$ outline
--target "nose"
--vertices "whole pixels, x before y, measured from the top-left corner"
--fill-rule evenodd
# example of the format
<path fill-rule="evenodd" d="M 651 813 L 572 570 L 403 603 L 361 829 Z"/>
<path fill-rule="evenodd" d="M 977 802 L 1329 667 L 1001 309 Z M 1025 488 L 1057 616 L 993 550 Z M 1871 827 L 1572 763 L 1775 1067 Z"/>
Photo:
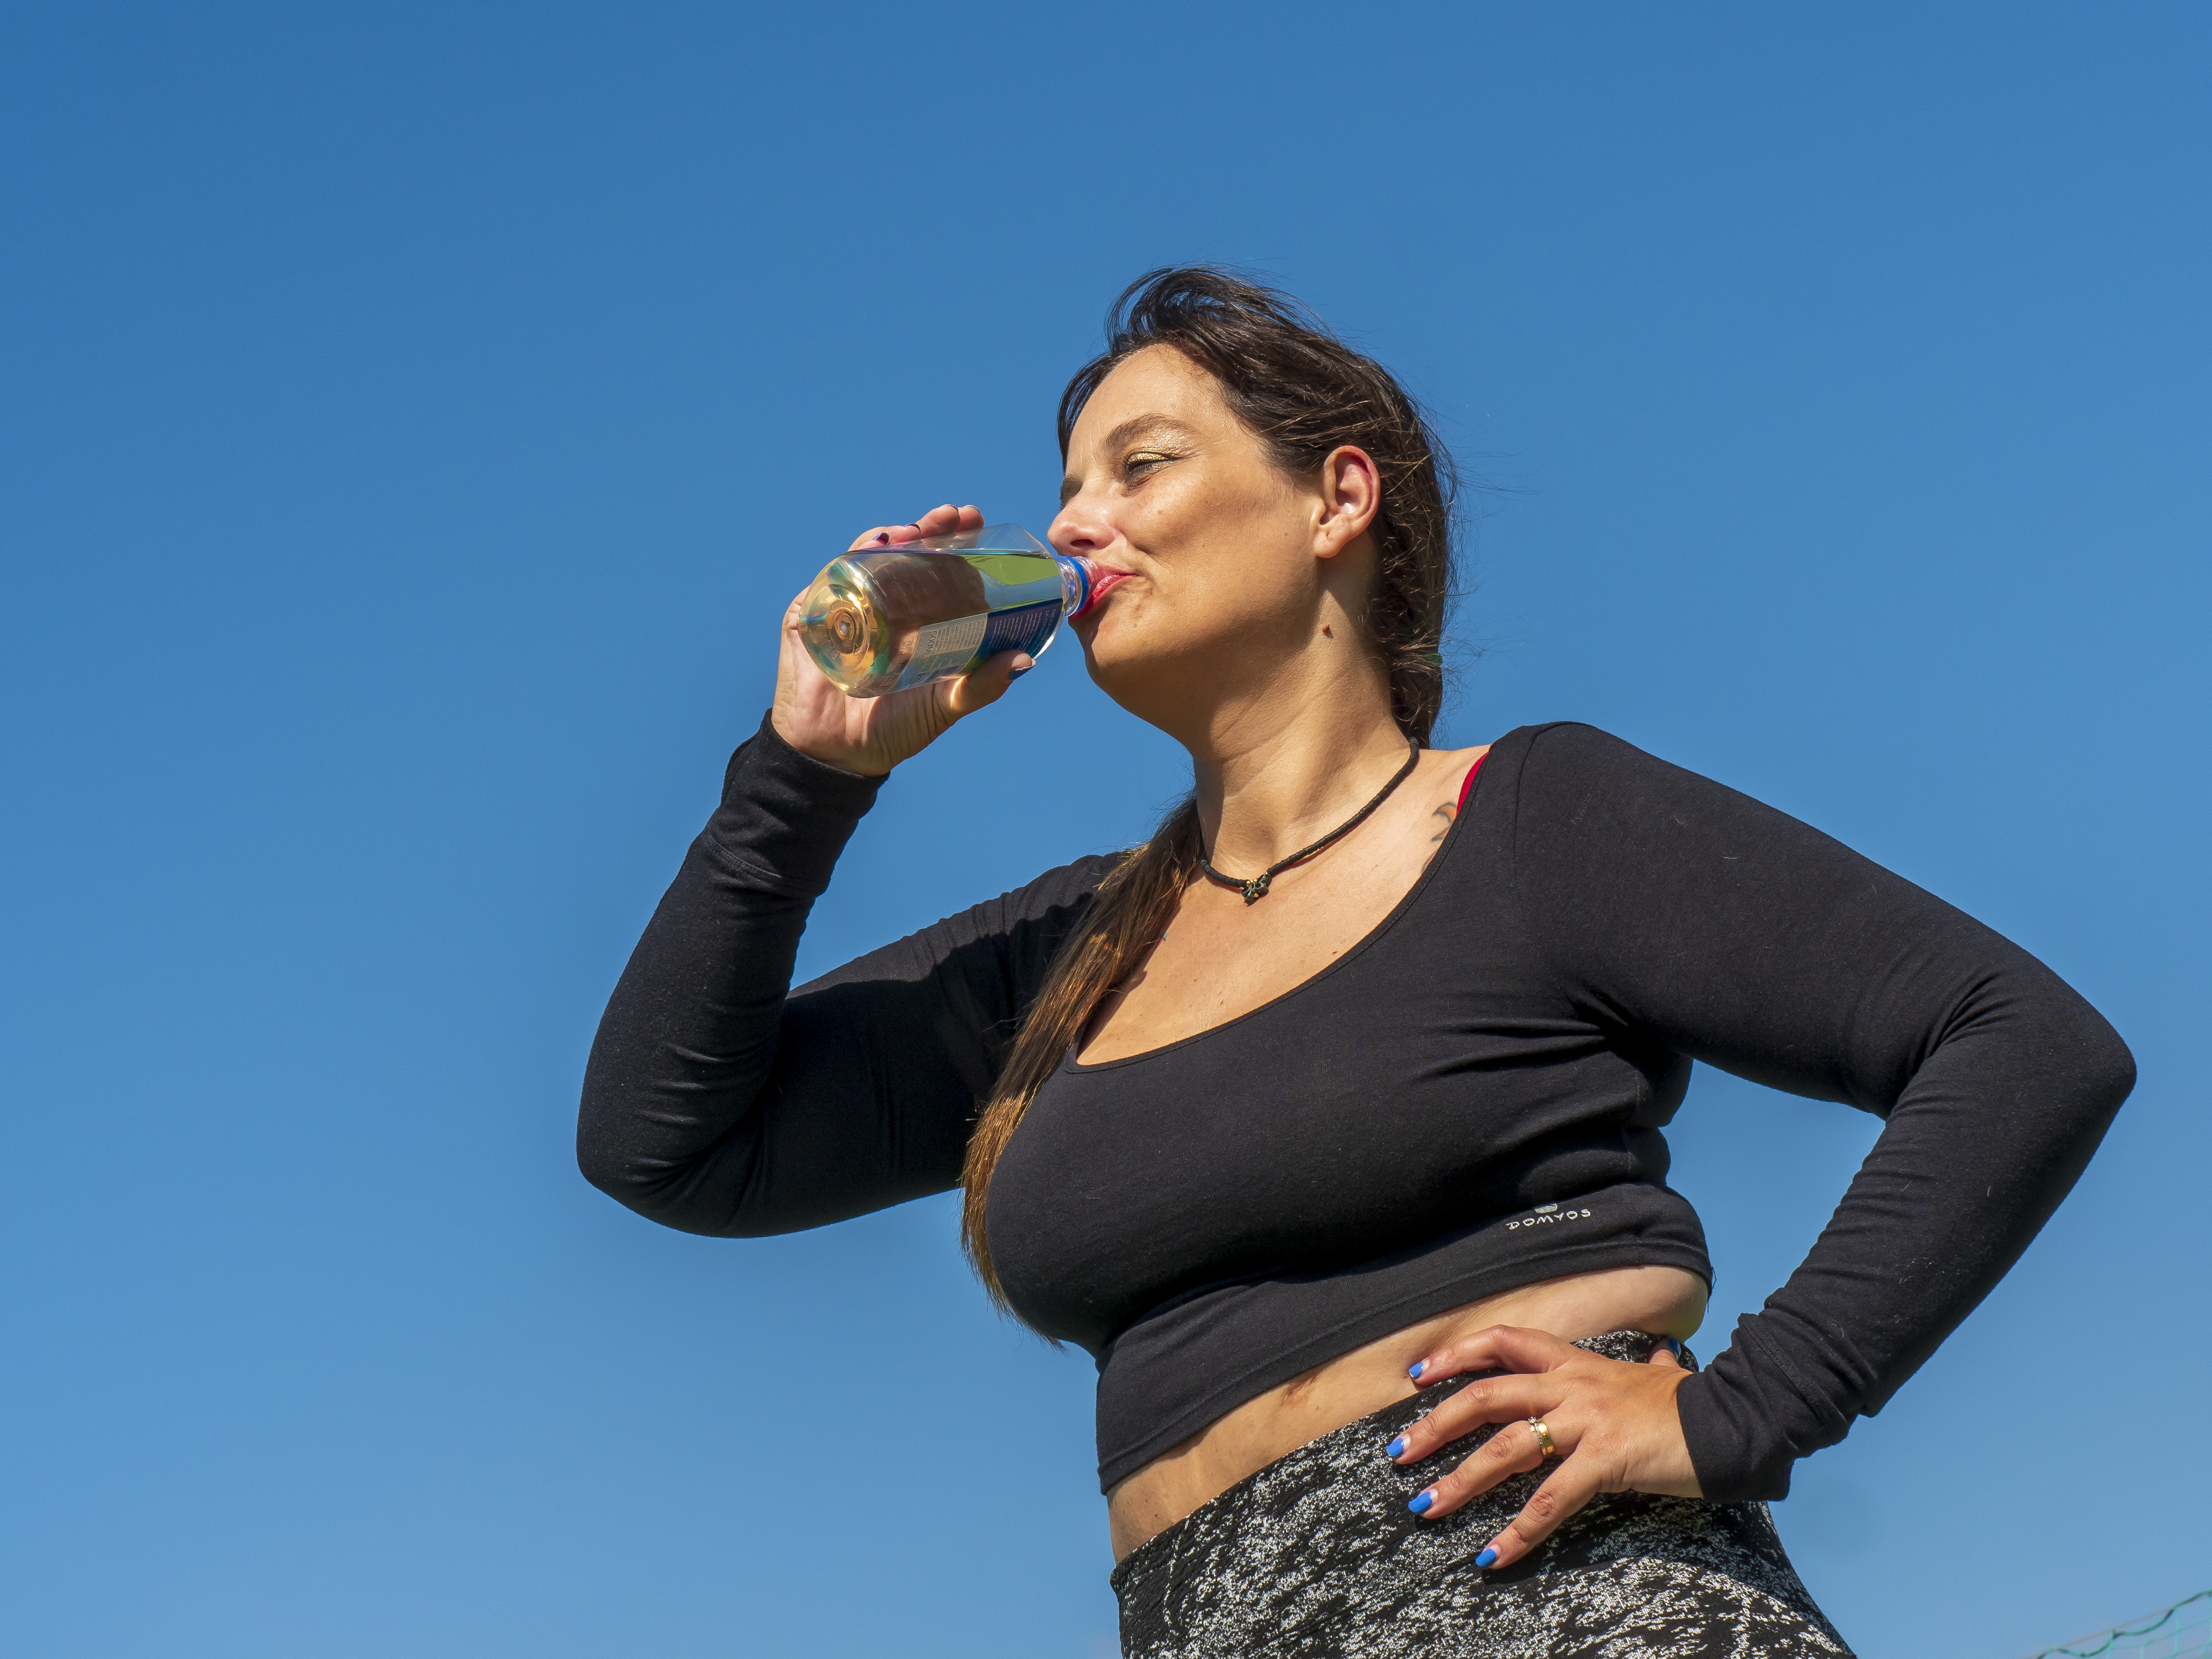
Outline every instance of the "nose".
<path fill-rule="evenodd" d="M 1071 499 L 1056 515 L 1048 532 L 1048 540 L 1061 553 L 1095 555 L 1115 540 L 1115 532 L 1088 499 L 1087 491 Z"/>

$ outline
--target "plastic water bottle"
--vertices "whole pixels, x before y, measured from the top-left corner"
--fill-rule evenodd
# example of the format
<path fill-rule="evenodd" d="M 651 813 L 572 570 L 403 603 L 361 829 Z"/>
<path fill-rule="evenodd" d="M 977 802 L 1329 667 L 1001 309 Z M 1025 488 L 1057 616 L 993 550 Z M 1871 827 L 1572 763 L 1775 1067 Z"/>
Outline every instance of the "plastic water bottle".
<path fill-rule="evenodd" d="M 825 567 L 805 597 L 800 625 L 801 640 L 824 674 L 850 696 L 872 697 L 966 674 L 989 657 L 1017 650 L 1039 658 L 1066 617 L 1082 613 L 1121 578 L 1085 558 L 1057 553 L 1016 525 L 1004 525 L 845 554 Z"/>

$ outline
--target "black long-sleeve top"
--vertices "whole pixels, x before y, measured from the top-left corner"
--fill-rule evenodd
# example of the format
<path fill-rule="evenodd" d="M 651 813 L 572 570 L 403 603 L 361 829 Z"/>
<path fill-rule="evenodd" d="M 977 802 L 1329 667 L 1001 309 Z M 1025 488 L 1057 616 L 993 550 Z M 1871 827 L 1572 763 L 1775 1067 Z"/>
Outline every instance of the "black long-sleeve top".
<path fill-rule="evenodd" d="M 1364 940 L 1304 985 L 1222 1026 L 1150 1053 L 1091 1066 L 1068 1059 L 1041 1090 L 998 1167 L 990 1200 L 991 1253 L 1018 1314 L 1097 1358 L 1102 1488 L 1240 1404 L 1328 1359 L 1462 1303 L 1571 1272 L 1659 1263 L 1711 1276 L 1695 1212 L 1665 1185 L 1668 1123 L 1698 1060 L 1790 1093 L 1852 1104 L 1886 1120 L 1878 1140 L 1803 1264 L 1677 1398 L 1690 1454 L 1709 1498 L 1782 1496 L 1793 1463 L 1880 1407 L 2005 1273 L 2075 1180 L 2133 1082 L 2132 1059 L 2106 1021 L 2033 957 L 1940 901 L 1781 813 L 1583 726 L 1517 729 L 1493 746 L 1457 821 L 1413 890 Z M 722 800 L 651 921 L 611 1000 L 587 1066 L 578 1147 L 592 1181 L 650 1218 L 697 1233 L 752 1237 L 816 1226 L 957 1185 L 967 1138 L 1022 1014 L 1111 860 L 1085 858 L 790 991 L 788 979 L 808 910 L 879 784 L 797 755 L 766 724 L 731 760 Z"/>

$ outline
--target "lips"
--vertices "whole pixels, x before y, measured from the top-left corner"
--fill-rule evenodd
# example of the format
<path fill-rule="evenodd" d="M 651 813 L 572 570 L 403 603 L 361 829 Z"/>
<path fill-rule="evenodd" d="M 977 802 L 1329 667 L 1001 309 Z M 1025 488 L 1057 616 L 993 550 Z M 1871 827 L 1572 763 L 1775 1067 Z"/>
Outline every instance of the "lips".
<path fill-rule="evenodd" d="M 1087 560 L 1091 572 L 1091 586 L 1087 602 L 1075 615 L 1086 614 L 1096 608 L 1114 588 L 1128 580 L 1131 573 L 1113 569 Z"/>

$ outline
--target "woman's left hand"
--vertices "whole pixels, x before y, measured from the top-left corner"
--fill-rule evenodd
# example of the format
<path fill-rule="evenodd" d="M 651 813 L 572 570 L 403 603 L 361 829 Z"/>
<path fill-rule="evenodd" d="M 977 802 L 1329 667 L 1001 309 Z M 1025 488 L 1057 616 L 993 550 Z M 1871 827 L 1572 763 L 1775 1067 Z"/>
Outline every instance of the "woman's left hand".
<path fill-rule="evenodd" d="M 1499 1370 L 1517 1374 L 1486 1378 L 1467 1385 L 1411 1427 L 1388 1450 L 1400 1465 L 1414 1464 L 1488 1422 L 1509 1425 L 1413 1501 L 1425 1519 L 1441 1518 L 1510 1476 L 1550 1462 L 1530 1418 L 1544 1424 L 1557 1450 L 1558 1465 L 1525 1506 L 1480 1555 L 1480 1565 L 1503 1568 L 1530 1553 L 1569 1517 L 1601 1493 L 1634 1491 L 1688 1498 L 1703 1497 L 1678 1417 L 1674 1394 L 1688 1376 L 1663 1341 L 1644 1364 L 1606 1358 L 1539 1330 L 1498 1326 L 1448 1344 L 1413 1367 L 1416 1383 L 1430 1385 L 1472 1371 Z"/>

